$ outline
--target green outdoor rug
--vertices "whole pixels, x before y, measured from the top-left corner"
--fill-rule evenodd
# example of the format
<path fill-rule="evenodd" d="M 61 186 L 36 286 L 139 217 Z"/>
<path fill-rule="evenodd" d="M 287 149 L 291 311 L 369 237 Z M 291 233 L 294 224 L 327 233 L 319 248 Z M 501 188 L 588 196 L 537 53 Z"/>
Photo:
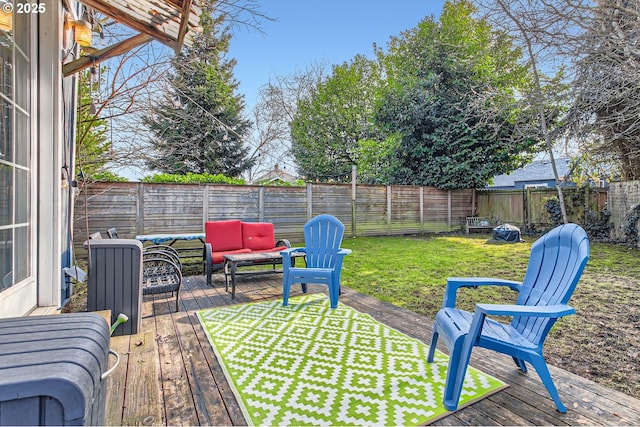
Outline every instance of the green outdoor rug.
<path fill-rule="evenodd" d="M 442 404 L 448 357 L 437 351 L 435 363 L 427 364 L 428 346 L 376 321 L 371 317 L 343 304 L 334 310 L 330 310 L 328 297 L 322 293 L 289 298 L 289 307 L 282 307 L 282 300 L 240 305 L 200 311 L 198 316 L 239 402 L 247 422 L 251 425 L 420 425 L 432 422 L 448 413 Z M 504 383 L 473 368 L 469 368 L 462 393 L 461 407 L 506 387 Z"/>

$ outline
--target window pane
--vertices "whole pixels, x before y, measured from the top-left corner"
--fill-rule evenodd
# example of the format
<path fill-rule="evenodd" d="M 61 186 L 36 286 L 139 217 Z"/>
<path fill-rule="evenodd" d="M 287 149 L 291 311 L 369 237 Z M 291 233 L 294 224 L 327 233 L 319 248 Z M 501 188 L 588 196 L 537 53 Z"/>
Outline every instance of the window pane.
<path fill-rule="evenodd" d="M 16 118 L 15 127 L 16 131 L 15 152 L 15 163 L 16 163 L 22 166 L 29 167 L 30 163 L 31 139 L 30 126 L 30 118 L 18 109 L 15 113 Z"/>
<path fill-rule="evenodd" d="M 36 16 L 32 13 L 15 13 L 14 9 L 14 28 L 18 28 L 22 31 L 14 31 L 14 36 L 16 45 L 25 55 L 29 56 L 29 42 L 31 30 L 31 22 L 32 16 Z M 37 4 L 37 2 L 33 3 L 32 4 Z M 17 76 L 21 76 L 18 73 Z"/>
<path fill-rule="evenodd" d="M 3 35 L 3 32 L 0 31 L 0 92 L 10 99 L 12 99 L 13 76 L 12 67 L 12 45 L 9 38 Z"/>
<path fill-rule="evenodd" d="M 30 252 L 31 248 L 30 241 L 30 236 L 31 226 L 25 226 L 23 227 L 16 227 L 15 232 L 15 240 L 14 244 L 15 248 L 15 272 L 14 283 L 17 283 L 29 277 L 31 273 L 30 262 L 31 256 Z"/>
<path fill-rule="evenodd" d="M 4 164 L 0 163 L 0 226 L 12 224 L 12 214 L 13 192 L 12 167 Z"/>
<path fill-rule="evenodd" d="M 7 230 L 0 230 L 0 291 L 11 286 L 13 282 L 12 275 L 12 229 Z"/>
<path fill-rule="evenodd" d="M 15 195 L 16 199 L 15 210 L 15 224 L 21 224 L 29 222 L 30 209 L 29 184 L 29 172 L 21 169 L 16 169 L 15 180 Z"/>
<path fill-rule="evenodd" d="M 12 137 L 13 129 L 12 121 L 13 111 L 13 106 L 5 101 L 0 100 L 0 159 L 9 162 L 13 161 Z"/>
<path fill-rule="evenodd" d="M 30 85 L 27 83 L 30 81 L 29 64 L 28 60 L 16 51 L 16 54 L 14 58 L 15 75 L 18 79 L 15 84 L 15 104 L 25 110 L 29 111 L 29 91 Z"/>

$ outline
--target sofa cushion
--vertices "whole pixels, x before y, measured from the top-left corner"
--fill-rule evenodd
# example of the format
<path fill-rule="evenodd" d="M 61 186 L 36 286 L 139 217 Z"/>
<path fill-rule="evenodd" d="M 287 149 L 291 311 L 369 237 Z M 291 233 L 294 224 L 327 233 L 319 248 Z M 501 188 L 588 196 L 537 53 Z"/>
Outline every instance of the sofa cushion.
<path fill-rule="evenodd" d="M 212 247 L 212 252 L 229 251 L 243 249 L 242 226 L 242 222 L 239 220 L 226 220 L 224 221 L 207 221 L 205 224 L 205 239 L 206 243 L 210 243 Z"/>
<path fill-rule="evenodd" d="M 243 247 L 255 251 L 262 251 L 272 249 L 275 247 L 274 227 L 272 223 L 256 223 L 242 222 Z"/>
<path fill-rule="evenodd" d="M 215 264 L 220 264 L 224 263 L 224 255 L 231 254 L 236 254 L 249 253 L 252 251 L 251 250 L 244 248 L 242 249 L 232 250 L 228 250 L 216 252 L 212 252 L 212 263 Z"/>

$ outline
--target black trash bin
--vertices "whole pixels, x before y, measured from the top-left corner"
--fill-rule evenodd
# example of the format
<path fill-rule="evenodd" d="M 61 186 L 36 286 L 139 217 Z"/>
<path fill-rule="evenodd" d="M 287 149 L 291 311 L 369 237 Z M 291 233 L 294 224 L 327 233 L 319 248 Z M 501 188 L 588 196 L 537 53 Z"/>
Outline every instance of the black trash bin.
<path fill-rule="evenodd" d="M 105 319 L 94 313 L 69 314 L 0 319 L 0 425 L 105 425 L 105 403 L 106 377 L 109 372 L 109 327 Z"/>
<path fill-rule="evenodd" d="M 89 266 L 87 293 L 87 307 L 88 311 L 111 310 L 111 324 L 115 323 L 119 314 L 125 314 L 129 320 L 114 331 L 113 336 L 137 334 L 141 323 L 143 246 L 141 242 L 131 239 L 97 239 L 85 242 L 85 247 L 90 250 L 91 262 Z"/>
<path fill-rule="evenodd" d="M 498 242 L 504 242 L 513 243 L 522 242 L 520 231 L 518 227 L 508 224 L 503 224 L 498 226 L 493 229 L 493 241 Z"/>

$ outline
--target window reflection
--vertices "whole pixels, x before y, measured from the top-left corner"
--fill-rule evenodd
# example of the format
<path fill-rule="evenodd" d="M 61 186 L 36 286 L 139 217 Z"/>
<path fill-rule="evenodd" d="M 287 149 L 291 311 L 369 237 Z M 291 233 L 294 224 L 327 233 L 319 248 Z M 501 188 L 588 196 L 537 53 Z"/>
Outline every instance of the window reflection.
<path fill-rule="evenodd" d="M 33 253 L 32 236 L 32 208 L 31 203 L 33 191 L 31 187 L 32 175 L 32 157 L 33 137 L 31 133 L 32 119 L 31 91 L 33 87 L 31 70 L 32 66 L 30 46 L 32 24 L 35 20 L 29 13 L 22 16 L 13 15 L 13 31 L 0 30 L 0 292 L 33 275 L 32 266 Z"/>

